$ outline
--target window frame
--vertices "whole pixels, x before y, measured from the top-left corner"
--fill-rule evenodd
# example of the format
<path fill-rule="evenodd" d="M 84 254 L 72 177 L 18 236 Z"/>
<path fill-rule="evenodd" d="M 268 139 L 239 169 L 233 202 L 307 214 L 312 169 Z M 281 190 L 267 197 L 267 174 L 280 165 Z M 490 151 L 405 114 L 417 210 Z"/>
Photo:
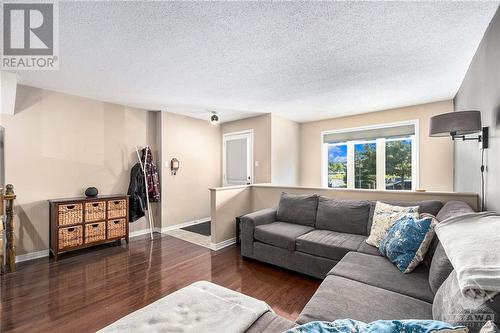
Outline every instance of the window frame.
<path fill-rule="evenodd" d="M 409 125 L 413 125 L 415 130 L 415 134 L 410 136 L 412 143 L 412 192 L 419 188 L 419 123 L 418 119 L 405 121 L 379 124 L 352 128 L 348 128 L 322 131 L 320 136 L 321 150 L 321 186 L 328 188 L 328 143 L 324 143 L 324 138 L 326 135 L 340 133 L 379 129 L 402 126 Z M 385 175 L 386 155 L 385 138 L 377 138 L 370 140 L 354 140 L 341 143 L 347 145 L 347 189 L 350 190 L 367 190 L 354 188 L 354 174 L 355 170 L 354 155 L 354 146 L 357 144 L 376 141 L 376 169 L 377 187 L 371 191 L 376 190 L 393 191 L 385 189 Z M 393 190 L 397 192 L 402 190 Z M 343 188 L 334 188 L 337 189 L 345 189 Z"/>

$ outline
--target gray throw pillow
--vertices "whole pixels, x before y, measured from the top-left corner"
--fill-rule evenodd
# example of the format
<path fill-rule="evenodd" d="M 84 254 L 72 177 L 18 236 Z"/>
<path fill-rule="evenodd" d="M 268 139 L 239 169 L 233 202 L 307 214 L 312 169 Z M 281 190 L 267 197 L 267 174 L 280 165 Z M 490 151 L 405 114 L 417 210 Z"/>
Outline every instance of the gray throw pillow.
<path fill-rule="evenodd" d="M 439 288 L 447 278 L 454 269 L 446 254 L 442 245 L 439 242 L 432 258 L 429 271 L 429 283 L 430 287 L 434 294 L 438 291 Z"/>
<path fill-rule="evenodd" d="M 433 319 L 446 322 L 456 326 L 465 326 L 469 329 L 469 333 L 479 333 L 486 322 L 492 320 L 496 321 L 499 317 L 499 313 L 495 313 L 491 308 L 487 306 L 485 300 L 476 300 L 468 298 L 462 295 L 459 286 L 456 271 L 452 272 L 441 286 L 437 292 L 432 307 Z"/>
<path fill-rule="evenodd" d="M 309 226 L 314 227 L 315 225 L 318 203 L 318 195 L 314 194 L 310 195 L 297 195 L 285 193 L 282 193 L 277 212 L 277 221 L 286 222 Z"/>

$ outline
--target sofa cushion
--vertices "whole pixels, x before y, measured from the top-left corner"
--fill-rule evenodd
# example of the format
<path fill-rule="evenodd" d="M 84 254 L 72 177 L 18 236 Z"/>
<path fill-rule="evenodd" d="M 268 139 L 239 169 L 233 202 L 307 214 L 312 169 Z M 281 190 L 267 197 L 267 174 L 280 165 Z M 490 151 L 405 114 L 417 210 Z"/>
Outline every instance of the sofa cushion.
<path fill-rule="evenodd" d="M 432 305 L 424 301 L 369 285 L 364 283 L 338 276 L 333 275 L 329 275 L 322 283 L 314 295 L 305 307 L 299 316 L 297 322 L 301 324 L 315 320 L 319 320 L 332 321 L 338 319 L 349 318 L 366 322 L 378 320 L 403 319 L 432 319 Z"/>
<path fill-rule="evenodd" d="M 432 258 L 429 273 L 429 284 L 432 291 L 436 293 L 439 288 L 447 278 L 454 269 L 445 252 L 443 247 L 439 242 Z"/>
<path fill-rule="evenodd" d="M 434 295 L 429 286 L 428 277 L 428 268 L 424 265 L 420 265 L 411 274 L 403 274 L 389 261 L 383 257 L 353 252 L 350 252 L 327 274 L 332 275 L 340 276 L 361 282 L 370 285 L 415 298 L 432 303 Z"/>
<path fill-rule="evenodd" d="M 440 211 L 443 206 L 442 202 L 434 200 L 417 201 L 411 202 L 396 201 L 392 201 L 380 200 L 381 202 L 392 205 L 404 207 L 415 206 L 419 206 L 419 213 L 427 213 L 436 216 Z M 367 232 L 370 233 L 373 221 L 373 216 L 376 204 L 376 200 L 371 202 L 370 213 L 367 228 Z"/>
<path fill-rule="evenodd" d="M 309 254 L 297 251 L 290 251 L 286 249 L 256 241 L 253 244 L 253 254 L 252 258 L 271 264 L 312 276 L 320 279 L 324 279 L 329 271 L 336 265 L 338 261 Z"/>
<path fill-rule="evenodd" d="M 277 212 L 277 220 L 280 221 L 304 225 L 313 227 L 315 224 L 318 202 L 318 195 L 315 194 L 311 195 L 295 195 L 286 193 L 282 193 Z"/>
<path fill-rule="evenodd" d="M 358 249 L 357 248 L 357 252 L 378 256 L 382 256 L 378 248 L 368 244 L 366 242 L 362 242 L 362 243 Z"/>
<path fill-rule="evenodd" d="M 365 236 L 338 232 L 327 230 L 319 230 L 317 229 L 296 238 L 296 250 L 302 252 L 327 258 L 335 260 L 341 260 L 349 251 L 356 251 L 360 245 L 366 238 Z"/>
<path fill-rule="evenodd" d="M 284 222 L 273 222 L 273 223 L 256 226 L 254 233 L 254 238 L 264 243 L 287 249 L 293 251 L 295 248 L 295 244 L 296 238 L 313 230 L 315 230 L 311 227 L 305 226 L 302 225 Z"/>
<path fill-rule="evenodd" d="M 321 196 L 319 197 L 316 221 L 316 228 L 346 233 L 363 235 L 367 235 L 366 231 L 370 210 L 370 201 L 336 200 Z"/>

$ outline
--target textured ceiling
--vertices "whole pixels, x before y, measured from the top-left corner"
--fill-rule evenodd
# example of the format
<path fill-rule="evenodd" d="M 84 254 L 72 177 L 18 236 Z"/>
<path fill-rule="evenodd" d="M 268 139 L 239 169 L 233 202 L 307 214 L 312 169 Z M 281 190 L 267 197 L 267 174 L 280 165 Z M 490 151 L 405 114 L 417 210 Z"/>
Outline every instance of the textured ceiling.
<path fill-rule="evenodd" d="M 487 26 L 498 6 L 496 2 L 168 2 L 60 2 L 60 71 L 19 72 L 20 83 L 148 109 L 161 109 L 207 119 L 211 110 L 217 110 L 224 121 L 270 112 L 301 122 L 442 100 L 452 98 L 456 92 Z"/>

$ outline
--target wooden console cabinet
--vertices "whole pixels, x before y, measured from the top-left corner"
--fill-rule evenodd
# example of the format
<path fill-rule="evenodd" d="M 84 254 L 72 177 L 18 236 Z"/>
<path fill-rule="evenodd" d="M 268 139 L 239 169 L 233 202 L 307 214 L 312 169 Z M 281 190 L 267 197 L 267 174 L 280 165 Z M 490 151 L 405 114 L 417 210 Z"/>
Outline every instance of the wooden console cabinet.
<path fill-rule="evenodd" d="M 128 210 L 129 200 L 127 195 L 110 195 L 91 198 L 85 197 L 49 200 L 50 228 L 50 251 L 56 261 L 59 254 L 113 241 L 119 241 L 124 238 L 128 244 L 129 238 Z"/>

